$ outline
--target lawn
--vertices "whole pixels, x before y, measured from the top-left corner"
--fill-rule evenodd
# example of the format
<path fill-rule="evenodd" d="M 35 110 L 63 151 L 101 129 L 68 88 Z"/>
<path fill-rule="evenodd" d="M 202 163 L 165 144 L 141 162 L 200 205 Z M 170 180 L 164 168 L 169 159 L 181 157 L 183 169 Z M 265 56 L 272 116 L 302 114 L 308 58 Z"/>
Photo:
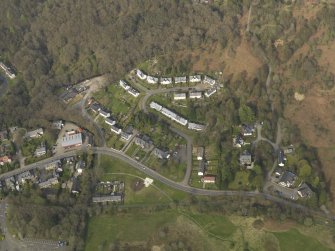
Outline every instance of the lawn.
<path fill-rule="evenodd" d="M 333 250 L 324 246 L 318 241 L 317 240 L 302 234 L 297 230 L 295 229 L 290 229 L 289 231 L 283 232 L 275 232 L 273 233 L 279 241 L 280 247 L 282 251 L 294 251 L 298 250 L 311 251 L 317 250 L 320 251 L 324 251 Z"/>
<path fill-rule="evenodd" d="M 240 171 L 236 172 L 234 181 L 229 184 L 229 189 L 237 190 L 240 189 L 248 189 L 249 187 L 249 178 L 250 172 L 246 171 Z"/>
<path fill-rule="evenodd" d="M 112 215 L 103 215 L 94 217 L 90 219 L 88 229 L 86 251 L 95 250 L 110 250 L 110 244 L 119 240 L 123 242 L 143 242 L 147 240 L 156 233 L 157 229 L 168 223 L 172 223 L 176 221 L 178 214 L 173 211 L 165 211 L 161 213 L 145 214 L 139 213 L 120 215 L 116 216 Z"/>

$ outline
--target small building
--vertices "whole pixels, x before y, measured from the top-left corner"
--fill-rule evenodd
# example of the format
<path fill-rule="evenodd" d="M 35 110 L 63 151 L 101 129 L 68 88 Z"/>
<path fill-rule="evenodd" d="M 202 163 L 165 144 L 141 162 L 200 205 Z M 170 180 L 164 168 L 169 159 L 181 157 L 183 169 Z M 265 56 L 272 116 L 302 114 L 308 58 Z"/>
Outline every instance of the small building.
<path fill-rule="evenodd" d="M 163 107 L 157 103 L 152 101 L 150 104 L 150 108 L 155 109 L 155 110 L 160 112 L 161 111 Z"/>
<path fill-rule="evenodd" d="M 145 80 L 147 77 L 148 76 L 144 74 L 141 70 L 137 69 L 136 70 L 136 74 L 141 80 Z"/>
<path fill-rule="evenodd" d="M 151 148 L 151 147 L 153 144 L 150 138 L 146 136 L 141 136 L 143 137 L 137 136 L 135 139 L 135 144 L 139 146 L 143 149 L 147 149 Z"/>
<path fill-rule="evenodd" d="M 303 183 L 298 189 L 298 193 L 301 198 L 308 198 L 312 196 L 313 192 L 310 188 L 306 183 Z"/>
<path fill-rule="evenodd" d="M 192 75 L 194 76 L 189 76 L 189 82 L 192 83 L 196 83 L 201 82 L 201 75 Z"/>
<path fill-rule="evenodd" d="M 241 135 L 237 135 L 237 136 L 233 138 L 233 146 L 236 147 L 240 148 L 241 147 L 245 144 L 243 137 Z"/>
<path fill-rule="evenodd" d="M 80 182 L 78 178 L 79 177 L 74 177 L 72 180 L 72 182 L 71 193 L 76 194 L 80 193 L 81 189 Z"/>
<path fill-rule="evenodd" d="M 31 180 L 35 179 L 35 177 L 32 172 L 33 171 L 26 171 L 22 173 L 21 173 L 16 176 L 16 180 L 20 183 L 18 184 L 24 184 L 27 180 Z"/>
<path fill-rule="evenodd" d="M 101 106 L 97 103 L 93 103 L 90 107 L 91 110 L 96 113 L 99 113 L 101 109 Z"/>
<path fill-rule="evenodd" d="M 201 160 L 199 161 L 198 176 L 204 176 L 206 171 L 206 164 L 205 160 Z"/>
<path fill-rule="evenodd" d="M 240 165 L 247 167 L 250 167 L 252 164 L 252 155 L 246 150 L 244 151 L 242 151 L 244 152 L 240 154 L 239 161 Z"/>
<path fill-rule="evenodd" d="M 205 93 L 205 95 L 207 98 L 211 96 L 215 93 L 217 92 L 217 91 L 216 87 L 212 87 L 214 88 L 208 89 Z"/>
<path fill-rule="evenodd" d="M 202 92 L 190 92 L 189 94 L 189 98 L 192 99 L 198 99 L 202 98 Z"/>
<path fill-rule="evenodd" d="M 110 117 L 105 119 L 105 123 L 111 126 L 114 126 L 116 124 L 116 120 L 114 120 L 114 119 Z"/>
<path fill-rule="evenodd" d="M 61 120 L 55 120 L 57 121 L 53 121 L 52 124 L 52 128 L 57 130 L 61 130 L 64 126 L 64 122 Z"/>
<path fill-rule="evenodd" d="M 204 147 L 197 147 L 196 151 L 197 159 L 198 160 L 203 160 L 205 152 L 204 149 Z"/>
<path fill-rule="evenodd" d="M 62 147 L 66 148 L 77 147 L 82 145 L 83 144 L 82 135 L 81 133 L 76 133 L 74 134 L 65 134 L 63 138 L 62 139 Z"/>
<path fill-rule="evenodd" d="M 281 167 L 285 166 L 285 160 L 286 160 L 283 150 L 280 149 L 278 153 L 278 165 Z"/>
<path fill-rule="evenodd" d="M 167 78 L 165 77 L 164 79 L 164 77 L 160 79 L 160 83 L 163 85 L 167 85 L 172 84 L 172 78 Z"/>
<path fill-rule="evenodd" d="M 27 132 L 26 135 L 27 138 L 38 138 L 42 136 L 43 136 L 44 133 L 42 128 L 38 128 L 38 129 L 31 131 Z"/>
<path fill-rule="evenodd" d="M 57 177 L 53 177 L 43 182 L 41 182 L 38 184 L 40 188 L 47 188 L 53 185 L 57 185 L 59 182 Z"/>
<path fill-rule="evenodd" d="M 99 112 L 99 115 L 105 118 L 107 118 L 111 116 L 110 112 L 106 111 L 105 111 L 101 109 Z"/>
<path fill-rule="evenodd" d="M 119 84 L 124 90 L 128 91 L 130 88 L 130 87 L 124 80 L 120 80 L 119 83 Z"/>
<path fill-rule="evenodd" d="M 188 125 L 188 129 L 192 130 L 201 131 L 205 129 L 205 126 L 200 124 L 194 123 L 189 122 Z"/>
<path fill-rule="evenodd" d="M 136 90 L 132 88 L 129 88 L 128 91 L 128 93 L 135 97 L 138 97 L 140 94 L 141 93 Z"/>
<path fill-rule="evenodd" d="M 123 197 L 121 196 L 123 195 L 110 195 L 106 196 L 94 196 L 92 199 L 93 203 L 98 203 L 115 202 L 122 202 Z"/>
<path fill-rule="evenodd" d="M 6 164 L 10 164 L 12 161 L 11 157 L 6 155 L 4 156 L 0 156 L 0 165 L 2 166 Z"/>
<path fill-rule="evenodd" d="M 206 84 L 210 84 L 208 85 L 214 86 L 216 83 L 217 82 L 213 79 L 207 76 L 204 76 L 204 80 L 202 81 Z"/>
<path fill-rule="evenodd" d="M 46 154 L 46 146 L 43 146 L 43 145 L 39 147 L 35 150 L 34 154 L 37 158 L 38 157 L 42 156 Z"/>
<path fill-rule="evenodd" d="M 186 75 L 185 77 L 175 77 L 174 80 L 175 84 L 184 83 L 188 82 L 187 81 Z"/>
<path fill-rule="evenodd" d="M 186 94 L 184 93 L 174 93 L 174 100 L 185 100 L 186 98 Z"/>
<path fill-rule="evenodd" d="M 252 136 L 255 132 L 255 127 L 256 126 L 252 125 L 243 124 L 242 127 L 242 132 L 243 136 Z"/>
<path fill-rule="evenodd" d="M 122 132 L 121 135 L 121 139 L 127 141 L 129 141 L 131 138 L 132 136 L 133 135 L 126 132 Z"/>
<path fill-rule="evenodd" d="M 3 62 L 0 62 L 0 67 L 10 79 L 14 79 L 16 76 L 13 71 L 12 71 L 10 67 L 6 66 Z"/>
<path fill-rule="evenodd" d="M 11 190 L 15 190 L 16 181 L 14 177 L 15 176 L 12 176 L 5 179 L 5 184 L 7 188 Z"/>
<path fill-rule="evenodd" d="M 169 159 L 170 155 L 169 153 L 162 150 L 158 148 L 156 148 L 153 150 L 153 154 L 160 159 Z"/>
<path fill-rule="evenodd" d="M 208 175 L 206 175 L 202 177 L 201 181 L 204 183 L 210 184 L 214 184 L 216 180 L 216 176 Z"/>
<path fill-rule="evenodd" d="M 297 177 L 294 173 L 287 171 L 285 171 L 281 177 L 278 183 L 280 185 L 284 187 L 288 187 L 289 188 L 293 186 L 297 178 Z"/>
<path fill-rule="evenodd" d="M 283 150 L 285 155 L 286 154 L 293 154 L 295 150 L 293 145 L 289 145 L 291 146 L 285 147 Z"/>
<path fill-rule="evenodd" d="M 76 163 L 75 168 L 77 170 L 78 174 L 82 174 L 83 170 L 85 169 L 86 165 L 85 161 L 81 160 L 80 160 Z"/>
<path fill-rule="evenodd" d="M 159 80 L 158 78 L 151 76 L 147 76 L 147 78 L 146 79 L 149 84 L 157 84 Z"/>
<path fill-rule="evenodd" d="M 118 135 L 121 134 L 122 130 L 123 129 L 116 127 L 118 126 L 112 125 L 111 127 L 111 131 L 116 134 Z"/>

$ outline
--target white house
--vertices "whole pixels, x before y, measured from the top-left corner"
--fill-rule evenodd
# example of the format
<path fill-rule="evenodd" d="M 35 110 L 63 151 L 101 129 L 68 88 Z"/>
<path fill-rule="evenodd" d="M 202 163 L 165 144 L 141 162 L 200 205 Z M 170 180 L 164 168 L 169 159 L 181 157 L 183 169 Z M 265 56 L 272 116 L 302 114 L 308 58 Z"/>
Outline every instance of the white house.
<path fill-rule="evenodd" d="M 161 111 L 163 107 L 157 103 L 152 101 L 150 104 L 150 108 L 154 109 L 158 111 Z"/>
<path fill-rule="evenodd" d="M 202 92 L 190 92 L 189 94 L 189 98 L 192 99 L 197 99 L 202 98 Z"/>
<path fill-rule="evenodd" d="M 192 130 L 201 131 L 205 129 L 205 126 L 203 125 L 189 122 L 188 125 L 188 129 Z"/>
<path fill-rule="evenodd" d="M 140 93 L 136 90 L 132 88 L 129 88 L 128 91 L 128 93 L 135 97 L 138 97 Z"/>
<path fill-rule="evenodd" d="M 31 138 L 36 138 L 41 137 L 44 133 L 42 128 L 38 128 L 38 129 L 31 131 L 30 131 L 26 133 L 26 137 Z"/>
<path fill-rule="evenodd" d="M 208 84 L 212 86 L 216 84 L 216 81 L 213 79 L 207 76 L 204 76 L 204 78 L 203 82 L 206 84 Z"/>
<path fill-rule="evenodd" d="M 146 79 L 149 84 L 157 84 L 159 80 L 158 78 L 151 76 L 147 76 L 147 78 Z"/>
<path fill-rule="evenodd" d="M 205 92 L 205 96 L 208 97 L 212 96 L 213 94 L 217 92 L 216 88 L 214 87 L 210 89 Z"/>
<path fill-rule="evenodd" d="M 111 114 L 107 111 L 105 111 L 101 109 L 99 112 L 99 115 L 105 118 L 111 117 L 110 116 Z"/>
<path fill-rule="evenodd" d="M 189 76 L 189 81 L 190 83 L 194 83 L 201 82 L 201 75 L 192 75 L 194 76 Z"/>
<path fill-rule="evenodd" d="M 79 146 L 81 146 L 83 142 L 82 138 L 82 134 L 80 133 L 77 133 L 73 134 L 65 134 L 63 138 L 62 139 L 62 147 L 67 148 Z"/>
<path fill-rule="evenodd" d="M 144 74 L 141 70 L 137 69 L 136 72 L 137 75 L 140 79 L 145 80 L 147 77 L 148 76 Z"/>
<path fill-rule="evenodd" d="M 175 77 L 174 80 L 175 84 L 182 83 L 186 83 L 187 81 L 186 76 L 184 77 Z"/>
<path fill-rule="evenodd" d="M 125 132 L 122 132 L 121 135 L 121 139 L 126 140 L 124 141 L 129 141 L 131 138 L 132 136 L 133 135 Z"/>
<path fill-rule="evenodd" d="M 114 125 L 111 126 L 111 131 L 114 132 L 114 133 L 119 135 L 120 133 L 121 135 L 122 130 Z"/>
<path fill-rule="evenodd" d="M 184 93 L 174 93 L 174 100 L 185 100 L 186 98 L 186 94 Z"/>
<path fill-rule="evenodd" d="M 105 121 L 105 123 L 111 126 L 112 126 L 116 124 L 116 121 L 114 119 L 110 118 L 106 118 Z"/>
<path fill-rule="evenodd" d="M 172 78 L 162 78 L 161 77 L 160 82 L 162 85 L 167 85 L 172 84 Z"/>
<path fill-rule="evenodd" d="M 123 89 L 127 91 L 130 87 L 124 80 L 120 80 L 119 83 L 119 84 Z"/>
<path fill-rule="evenodd" d="M 215 183 L 216 178 L 217 177 L 208 175 L 206 176 L 205 176 L 201 179 L 203 183 L 213 183 L 211 184 Z"/>

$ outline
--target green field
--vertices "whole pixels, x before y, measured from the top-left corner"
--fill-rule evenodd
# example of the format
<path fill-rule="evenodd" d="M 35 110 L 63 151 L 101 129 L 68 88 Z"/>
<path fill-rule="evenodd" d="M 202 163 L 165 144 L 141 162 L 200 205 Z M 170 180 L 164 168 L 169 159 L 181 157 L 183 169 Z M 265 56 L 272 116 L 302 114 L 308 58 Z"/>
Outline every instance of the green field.
<path fill-rule="evenodd" d="M 318 241 L 317 240 L 305 235 L 301 234 L 298 230 L 294 229 L 290 229 L 289 231 L 283 232 L 279 232 L 273 233 L 279 241 L 281 251 L 294 251 L 298 250 L 311 251 L 327 251 L 334 250 L 324 246 Z"/>

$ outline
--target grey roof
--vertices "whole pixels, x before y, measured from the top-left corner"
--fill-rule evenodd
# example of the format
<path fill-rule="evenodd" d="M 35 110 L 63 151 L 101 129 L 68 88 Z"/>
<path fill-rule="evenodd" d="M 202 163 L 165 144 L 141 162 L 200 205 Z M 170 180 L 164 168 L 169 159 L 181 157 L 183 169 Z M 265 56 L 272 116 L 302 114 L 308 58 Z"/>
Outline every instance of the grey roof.
<path fill-rule="evenodd" d="M 161 159 L 167 159 L 171 156 L 170 155 L 169 153 L 158 148 L 155 148 L 153 151 L 154 155 Z"/>
<path fill-rule="evenodd" d="M 67 147 L 77 145 L 81 145 L 82 143 L 82 134 L 80 133 L 76 133 L 78 134 L 74 134 L 70 135 L 66 134 L 62 139 L 62 147 Z"/>
<path fill-rule="evenodd" d="M 303 197 L 310 197 L 313 193 L 313 192 L 310 188 L 306 183 L 303 183 L 298 189 L 298 193 L 301 197 L 305 198 Z"/>
<path fill-rule="evenodd" d="M 121 202 L 122 200 L 122 195 L 110 195 L 108 196 L 97 196 L 93 197 L 92 201 L 95 203 L 110 202 Z"/>
<path fill-rule="evenodd" d="M 199 167 L 198 172 L 200 172 L 204 174 L 206 170 L 206 164 L 204 160 L 200 160 L 202 161 L 199 161 Z"/>
<path fill-rule="evenodd" d="M 285 156 L 283 150 L 279 150 L 278 155 L 278 164 L 284 164 L 285 158 Z"/>
<path fill-rule="evenodd" d="M 241 165 L 248 165 L 252 164 L 252 158 L 251 154 L 247 151 L 245 151 L 241 154 L 240 155 L 239 160 Z"/>
<path fill-rule="evenodd" d="M 297 177 L 294 173 L 287 171 L 286 170 L 282 176 L 279 181 L 280 183 L 284 183 L 288 186 L 292 186 L 294 183 Z"/>

